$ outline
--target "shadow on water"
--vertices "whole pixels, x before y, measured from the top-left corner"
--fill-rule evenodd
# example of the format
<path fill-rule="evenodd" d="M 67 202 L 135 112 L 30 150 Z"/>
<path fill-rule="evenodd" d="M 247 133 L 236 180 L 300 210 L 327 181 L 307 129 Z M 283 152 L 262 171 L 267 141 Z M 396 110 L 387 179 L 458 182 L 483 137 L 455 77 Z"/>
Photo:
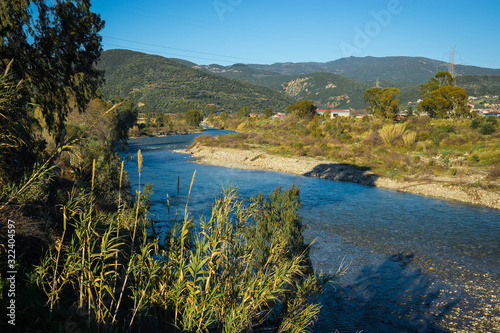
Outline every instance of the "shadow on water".
<path fill-rule="evenodd" d="M 360 167 L 352 165 L 339 163 L 333 164 L 321 164 L 317 166 L 311 171 L 304 174 L 304 176 L 315 177 L 334 180 L 351 182 L 369 186 L 375 186 L 375 183 L 378 177 L 377 175 L 369 172 L 371 169 L 367 167 Z"/>
<path fill-rule="evenodd" d="M 382 263 L 371 266 L 365 266 L 354 279 L 346 283 L 329 285 L 321 298 L 321 303 L 328 311 L 320 313 L 319 319 L 314 328 L 315 332 L 398 332 L 447 332 L 438 325 L 442 318 L 452 310 L 459 301 L 455 299 L 449 299 L 441 292 L 441 288 L 433 283 L 421 270 L 410 267 L 414 254 L 395 254 L 385 259 Z"/>

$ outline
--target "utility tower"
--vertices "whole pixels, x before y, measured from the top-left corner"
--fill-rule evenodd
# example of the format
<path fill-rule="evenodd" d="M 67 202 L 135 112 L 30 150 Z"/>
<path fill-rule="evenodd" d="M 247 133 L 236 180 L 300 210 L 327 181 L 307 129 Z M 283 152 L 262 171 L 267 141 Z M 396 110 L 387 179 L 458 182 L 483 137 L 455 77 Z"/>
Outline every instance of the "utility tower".
<path fill-rule="evenodd" d="M 450 73 L 453 78 L 455 78 L 456 74 L 455 69 L 455 54 L 456 54 L 460 53 L 455 51 L 456 46 L 452 48 L 450 46 L 449 49 L 451 50 L 443 55 L 449 54 L 448 72 Z"/>

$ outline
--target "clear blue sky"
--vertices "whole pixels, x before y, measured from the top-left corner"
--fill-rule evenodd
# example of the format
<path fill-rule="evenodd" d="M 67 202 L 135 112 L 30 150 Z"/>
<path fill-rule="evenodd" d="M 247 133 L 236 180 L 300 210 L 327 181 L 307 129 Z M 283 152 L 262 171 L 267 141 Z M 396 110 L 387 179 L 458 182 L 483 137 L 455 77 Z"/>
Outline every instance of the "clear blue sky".
<path fill-rule="evenodd" d="M 248 63 L 303 62 L 312 61 L 325 62 L 349 56 L 420 56 L 448 62 L 450 48 L 455 48 L 455 63 L 500 69 L 500 0 L 452 1 L 424 0 L 208 0 L 93 0 L 92 10 L 100 14 L 106 22 L 106 27 L 102 32 L 104 49 L 122 48 L 184 59 L 200 64 L 221 64 Z"/>

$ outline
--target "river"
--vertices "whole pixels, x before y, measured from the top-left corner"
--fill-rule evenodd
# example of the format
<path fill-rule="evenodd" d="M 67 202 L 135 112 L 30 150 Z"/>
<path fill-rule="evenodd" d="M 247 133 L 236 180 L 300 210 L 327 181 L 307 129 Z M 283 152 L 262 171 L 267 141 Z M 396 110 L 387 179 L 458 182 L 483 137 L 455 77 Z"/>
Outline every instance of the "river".
<path fill-rule="evenodd" d="M 315 270 L 335 272 L 341 267 L 346 267 L 345 272 L 336 278 L 321 297 L 322 309 L 314 332 L 482 332 L 500 332 L 500 210 L 469 205 L 356 184 L 301 176 L 277 172 L 233 169 L 194 164 L 190 155 L 177 153 L 171 150 L 186 148 L 198 134 L 191 135 L 134 139 L 129 141 L 129 154 L 135 157 L 138 149 L 143 153 L 142 183 L 153 183 L 152 211 L 158 221 L 155 225 L 157 232 L 164 233 L 175 215 L 183 216 L 192 176 L 196 172 L 188 207 L 189 213 L 194 216 L 208 214 L 217 194 L 230 185 L 235 186 L 244 199 L 260 192 L 267 193 L 279 186 L 286 187 L 294 184 L 299 186 L 303 204 L 300 211 L 304 223 L 309 225 L 306 237 L 315 240 L 312 259 Z M 136 158 L 125 165 L 134 189 L 138 181 Z M 203 134 L 222 135 L 228 131 L 208 129 Z M 167 193 L 171 208 L 167 209 Z"/>

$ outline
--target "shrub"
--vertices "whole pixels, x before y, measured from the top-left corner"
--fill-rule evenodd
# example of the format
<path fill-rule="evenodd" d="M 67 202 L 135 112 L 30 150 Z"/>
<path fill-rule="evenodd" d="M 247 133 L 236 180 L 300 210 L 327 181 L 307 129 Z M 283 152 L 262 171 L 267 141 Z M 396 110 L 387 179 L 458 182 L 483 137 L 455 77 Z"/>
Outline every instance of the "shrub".
<path fill-rule="evenodd" d="M 500 167 L 496 166 L 494 166 L 488 171 L 488 175 L 487 177 L 494 180 L 500 178 Z"/>
<path fill-rule="evenodd" d="M 496 117 L 486 117 L 484 121 L 484 122 L 491 123 L 494 127 L 498 127 L 498 119 L 497 121 Z"/>
<path fill-rule="evenodd" d="M 318 146 L 319 145 L 314 145 L 308 149 L 308 155 L 313 157 L 320 156 L 324 156 L 325 154 L 325 153 L 322 147 Z"/>
<path fill-rule="evenodd" d="M 376 146 L 382 144 L 383 141 L 381 137 L 379 132 L 376 130 L 372 132 L 371 132 L 369 136 L 365 137 L 362 142 L 366 145 Z"/>
<path fill-rule="evenodd" d="M 493 126 L 492 122 L 486 121 L 482 123 L 479 129 L 480 133 L 484 135 L 490 135 L 494 133 L 495 133 L 496 130 L 494 124 Z"/>
<path fill-rule="evenodd" d="M 403 135 L 403 137 L 402 137 L 405 147 L 409 147 L 413 146 L 413 144 L 417 142 L 417 133 L 413 131 L 410 131 Z"/>
<path fill-rule="evenodd" d="M 189 110 L 186 112 L 185 119 L 187 124 L 194 127 L 198 127 L 200 123 L 203 119 L 203 117 L 199 111 L 197 110 Z"/>
<path fill-rule="evenodd" d="M 380 135 L 385 144 L 391 143 L 395 140 L 401 137 L 404 133 L 406 129 L 406 125 L 404 124 L 392 124 L 388 125 L 385 125 L 380 131 Z"/>
<path fill-rule="evenodd" d="M 481 124 L 481 118 L 477 117 L 476 117 L 472 119 L 471 120 L 469 126 L 470 128 L 475 129 L 479 128 Z"/>

